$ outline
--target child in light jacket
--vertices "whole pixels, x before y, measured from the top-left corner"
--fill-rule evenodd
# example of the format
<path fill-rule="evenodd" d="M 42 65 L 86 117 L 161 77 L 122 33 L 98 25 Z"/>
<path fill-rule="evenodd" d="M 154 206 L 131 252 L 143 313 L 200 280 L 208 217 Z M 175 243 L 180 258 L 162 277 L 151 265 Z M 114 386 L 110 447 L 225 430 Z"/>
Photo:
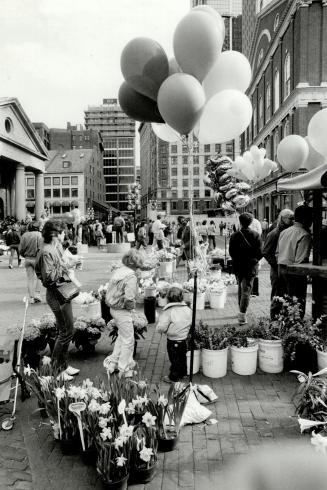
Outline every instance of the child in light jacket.
<path fill-rule="evenodd" d="M 173 285 L 168 291 L 167 297 L 168 303 L 163 309 L 156 328 L 156 332 L 167 334 L 167 350 L 170 362 L 171 363 L 169 376 L 165 376 L 163 380 L 170 383 L 177 382 L 187 375 L 187 370 L 186 356 L 187 348 L 187 339 L 192 320 L 192 311 L 183 300 L 183 291 L 181 287 Z"/>

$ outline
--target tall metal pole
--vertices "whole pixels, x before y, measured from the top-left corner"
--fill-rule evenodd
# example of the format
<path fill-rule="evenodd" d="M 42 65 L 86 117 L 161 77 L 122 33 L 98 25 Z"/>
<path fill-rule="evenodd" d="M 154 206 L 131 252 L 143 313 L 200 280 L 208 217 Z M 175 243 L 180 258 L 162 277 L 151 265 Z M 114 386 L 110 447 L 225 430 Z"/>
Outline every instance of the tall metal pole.
<path fill-rule="evenodd" d="M 190 367 L 189 382 L 192 383 L 193 375 L 194 352 L 194 351 L 195 329 L 196 315 L 196 311 L 197 289 L 197 270 L 195 270 L 194 275 L 194 283 L 193 300 L 192 321 L 190 332 L 191 333 L 190 340 Z"/>

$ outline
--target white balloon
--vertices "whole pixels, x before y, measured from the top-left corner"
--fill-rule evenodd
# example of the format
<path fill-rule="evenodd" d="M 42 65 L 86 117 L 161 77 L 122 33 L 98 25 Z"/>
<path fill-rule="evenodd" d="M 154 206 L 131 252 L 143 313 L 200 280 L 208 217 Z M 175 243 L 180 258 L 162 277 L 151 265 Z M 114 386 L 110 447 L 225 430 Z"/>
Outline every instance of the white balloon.
<path fill-rule="evenodd" d="M 251 154 L 250 151 L 245 151 L 243 155 L 243 160 L 245 161 L 246 165 L 247 163 L 252 164 L 253 159 Z"/>
<path fill-rule="evenodd" d="M 261 154 L 263 157 L 263 159 L 266 155 L 266 149 L 264 148 L 259 148 L 259 150 Z"/>
<path fill-rule="evenodd" d="M 277 156 L 280 163 L 285 170 L 291 172 L 295 171 L 302 167 L 306 160 L 308 156 L 309 152 L 309 148 L 307 143 L 304 138 L 298 135 L 290 135 L 282 139 L 277 148 Z"/>
<path fill-rule="evenodd" d="M 176 73 L 182 73 L 182 70 L 178 64 L 175 58 L 173 57 L 169 59 L 169 76 L 170 76 Z"/>
<path fill-rule="evenodd" d="M 259 150 L 258 146 L 254 145 L 252 145 L 250 149 L 250 152 L 254 160 L 255 159 L 260 159 L 262 155 L 261 154 L 260 150 Z"/>
<path fill-rule="evenodd" d="M 241 53 L 237 51 L 224 51 L 219 56 L 217 60 L 203 81 L 203 87 L 208 101 L 214 94 L 227 89 L 234 89 L 243 92 L 245 92 L 249 85 L 251 80 L 251 66 L 247 58 Z"/>
<path fill-rule="evenodd" d="M 196 11 L 199 10 L 203 11 L 213 16 L 220 26 L 222 33 L 223 38 L 224 40 L 225 34 L 225 25 L 224 20 L 220 14 L 212 7 L 205 5 L 201 5 L 194 7 L 192 10 Z"/>
<path fill-rule="evenodd" d="M 326 136 L 327 118 L 327 109 L 324 109 L 317 112 L 311 119 L 308 126 L 308 135 L 309 141 L 313 148 L 319 153 L 327 157 L 327 140 Z"/>
<path fill-rule="evenodd" d="M 229 141 L 239 136 L 243 133 L 250 123 L 252 115 L 252 107 L 250 99 L 246 95 L 239 91 L 235 90 L 224 90 L 213 96 L 207 103 L 200 120 L 200 129 L 198 138 L 200 142 L 204 144 L 213 143 L 221 143 Z"/>
<path fill-rule="evenodd" d="M 255 178 L 255 174 L 253 165 L 249 161 L 245 160 L 245 164 L 243 166 L 241 170 L 244 175 L 250 180 L 254 180 Z"/>
<path fill-rule="evenodd" d="M 173 143 L 181 140 L 179 133 L 172 128 L 167 124 L 151 123 L 152 130 L 153 130 L 157 137 L 161 139 L 162 140 Z"/>
<path fill-rule="evenodd" d="M 310 143 L 308 136 L 306 136 L 305 139 L 308 144 L 309 148 L 309 154 L 305 162 L 302 167 L 305 168 L 310 171 L 311 170 L 318 167 L 324 163 L 326 159 L 325 156 L 320 153 L 317 152 Z"/>

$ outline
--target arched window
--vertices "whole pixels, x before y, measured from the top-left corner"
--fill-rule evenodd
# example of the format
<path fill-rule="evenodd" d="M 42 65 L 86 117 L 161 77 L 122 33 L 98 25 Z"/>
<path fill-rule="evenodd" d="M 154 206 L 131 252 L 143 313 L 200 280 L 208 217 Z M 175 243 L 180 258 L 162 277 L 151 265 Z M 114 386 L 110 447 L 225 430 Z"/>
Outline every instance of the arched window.
<path fill-rule="evenodd" d="M 274 81 L 274 112 L 276 112 L 280 105 L 280 79 L 279 70 L 277 69 L 275 70 Z"/>
<path fill-rule="evenodd" d="M 291 88 L 291 73 L 290 58 L 290 54 L 287 50 L 286 53 L 284 61 L 284 100 L 290 94 Z"/>
<path fill-rule="evenodd" d="M 277 13 L 274 20 L 274 27 L 273 25 L 274 32 L 276 31 L 279 24 L 279 14 Z"/>
<path fill-rule="evenodd" d="M 290 122 L 288 118 L 286 121 L 285 121 L 283 134 L 284 136 L 285 137 L 289 135 L 290 135 Z"/>
<path fill-rule="evenodd" d="M 277 149 L 279 142 L 279 132 L 278 128 L 277 128 L 274 133 L 274 146 L 273 150 L 274 154 L 274 160 L 277 161 Z"/>
<path fill-rule="evenodd" d="M 265 98 L 266 98 L 265 102 L 266 110 L 266 121 L 268 121 L 270 119 L 271 115 L 271 87 L 270 83 L 267 83 L 266 88 Z"/>
<path fill-rule="evenodd" d="M 253 106 L 253 136 L 254 138 L 257 134 L 257 110 L 256 106 Z"/>
<path fill-rule="evenodd" d="M 259 98 L 259 131 L 261 130 L 264 124 L 264 119 L 263 102 L 263 98 L 261 95 Z"/>
<path fill-rule="evenodd" d="M 261 47 L 259 54 L 258 55 L 257 62 L 257 66 L 258 68 L 263 58 L 264 53 L 262 48 Z"/>

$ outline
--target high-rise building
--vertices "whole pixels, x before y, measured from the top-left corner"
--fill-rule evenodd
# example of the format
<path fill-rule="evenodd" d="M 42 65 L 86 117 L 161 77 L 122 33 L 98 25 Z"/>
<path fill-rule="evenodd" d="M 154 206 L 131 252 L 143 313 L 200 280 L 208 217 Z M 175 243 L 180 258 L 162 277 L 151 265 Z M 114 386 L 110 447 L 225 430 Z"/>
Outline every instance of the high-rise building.
<path fill-rule="evenodd" d="M 254 26 L 253 36 L 249 45 L 249 53 L 253 76 L 247 92 L 252 101 L 253 111 L 253 118 L 242 138 L 242 151 L 254 144 L 266 148 L 268 158 L 277 161 L 277 148 L 280 141 L 289 134 L 297 134 L 306 137 L 308 124 L 312 116 L 319 110 L 327 106 L 327 2 L 323 0 L 276 0 L 256 2 L 256 12 L 249 8 L 252 0 L 244 0 L 244 17 L 255 16 L 249 23 Z M 288 174 L 279 167 L 277 171 L 254 186 L 252 208 L 259 218 L 274 219 L 278 210 L 287 207 L 294 208 L 299 200 L 303 200 L 303 196 L 289 192 L 277 193 L 277 179 Z"/>
<path fill-rule="evenodd" d="M 106 199 L 107 203 L 121 211 L 127 212 L 127 200 L 128 184 L 135 182 L 136 177 L 135 156 L 135 121 L 124 113 L 118 104 L 117 99 L 103 99 L 103 104 L 98 106 L 89 106 L 85 113 L 85 125 L 86 129 L 93 129 L 101 133 L 103 140 L 104 151 L 103 156 L 104 174 L 106 189 Z"/>

